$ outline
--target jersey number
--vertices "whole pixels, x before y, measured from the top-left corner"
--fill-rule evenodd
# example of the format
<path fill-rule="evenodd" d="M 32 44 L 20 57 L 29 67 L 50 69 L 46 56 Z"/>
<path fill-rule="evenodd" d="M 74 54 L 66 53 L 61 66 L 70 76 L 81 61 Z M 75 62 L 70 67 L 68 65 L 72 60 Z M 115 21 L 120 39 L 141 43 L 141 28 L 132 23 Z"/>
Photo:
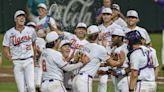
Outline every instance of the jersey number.
<path fill-rule="evenodd" d="M 42 64 L 42 71 L 44 72 L 48 71 L 46 69 L 46 61 L 47 60 L 43 59 Z"/>
<path fill-rule="evenodd" d="M 31 45 L 26 45 L 26 50 L 31 50 Z"/>

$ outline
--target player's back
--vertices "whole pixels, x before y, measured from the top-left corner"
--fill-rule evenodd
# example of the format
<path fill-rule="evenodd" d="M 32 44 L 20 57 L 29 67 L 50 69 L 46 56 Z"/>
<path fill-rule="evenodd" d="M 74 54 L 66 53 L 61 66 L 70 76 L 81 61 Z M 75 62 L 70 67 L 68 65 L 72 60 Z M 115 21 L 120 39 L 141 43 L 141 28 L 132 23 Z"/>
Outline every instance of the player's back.
<path fill-rule="evenodd" d="M 42 63 L 43 73 L 43 80 L 49 79 L 53 79 L 63 81 L 63 72 L 62 68 L 65 64 L 66 66 L 66 62 L 63 61 L 62 54 L 59 52 L 52 49 L 46 48 L 48 49 L 46 49 L 42 52 L 41 59 L 40 59 Z"/>
<path fill-rule="evenodd" d="M 149 67 L 151 66 L 146 64 L 151 64 L 147 62 L 152 62 L 150 61 L 149 60 L 150 57 L 148 57 L 148 53 L 149 49 L 147 47 L 143 46 L 141 46 L 141 49 L 135 50 L 130 56 L 130 61 L 132 70 L 133 69 L 139 70 L 139 73 L 138 80 L 153 81 L 155 80 L 155 76 L 154 69 L 153 67 Z"/>
<path fill-rule="evenodd" d="M 96 73 L 100 66 L 100 64 L 103 60 L 104 62 L 107 57 L 107 53 L 106 49 L 102 46 L 95 43 L 89 43 L 87 44 L 86 44 L 84 48 L 89 54 L 90 58 L 90 62 L 85 65 L 85 66 L 81 68 L 79 72 L 81 73 L 85 73 L 92 76 L 93 77 L 94 77 Z"/>

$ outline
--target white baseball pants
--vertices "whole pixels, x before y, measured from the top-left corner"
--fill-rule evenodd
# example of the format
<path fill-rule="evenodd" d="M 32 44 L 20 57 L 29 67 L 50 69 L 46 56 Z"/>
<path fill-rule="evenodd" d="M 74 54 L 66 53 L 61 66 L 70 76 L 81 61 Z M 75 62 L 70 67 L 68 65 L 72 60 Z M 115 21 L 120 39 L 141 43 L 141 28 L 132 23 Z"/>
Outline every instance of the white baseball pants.
<path fill-rule="evenodd" d="M 64 83 L 58 80 L 49 81 L 51 80 L 46 80 L 42 83 L 41 88 L 41 92 L 67 92 L 63 84 Z"/>
<path fill-rule="evenodd" d="M 14 67 L 14 74 L 17 86 L 19 92 L 25 92 L 25 91 L 27 87 L 28 92 L 35 92 L 34 79 L 34 67 L 33 58 L 28 58 L 30 59 L 22 60 L 15 60 L 13 61 Z"/>
<path fill-rule="evenodd" d="M 148 81 L 140 81 L 142 82 L 137 82 L 137 86 L 135 92 L 156 92 L 156 88 L 157 86 L 155 80 L 154 82 Z"/>
<path fill-rule="evenodd" d="M 72 87 L 73 85 L 72 89 L 73 87 L 73 92 L 92 92 L 92 81 L 93 79 L 87 76 L 89 75 L 85 74 L 82 74 L 84 75 L 76 75 L 73 80 L 73 84 Z"/>

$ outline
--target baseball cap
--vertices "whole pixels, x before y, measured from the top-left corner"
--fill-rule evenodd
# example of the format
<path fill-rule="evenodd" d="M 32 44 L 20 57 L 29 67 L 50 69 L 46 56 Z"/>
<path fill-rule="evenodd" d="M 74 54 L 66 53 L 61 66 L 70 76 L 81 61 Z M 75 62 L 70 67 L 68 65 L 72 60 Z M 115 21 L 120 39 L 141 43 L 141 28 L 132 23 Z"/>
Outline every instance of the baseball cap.
<path fill-rule="evenodd" d="M 120 6 L 117 4 L 112 4 L 111 8 L 114 9 L 115 9 L 119 11 L 120 11 Z"/>
<path fill-rule="evenodd" d="M 47 6 L 43 3 L 40 3 L 40 5 L 39 3 L 37 7 L 39 8 L 43 8 L 47 10 Z"/>
<path fill-rule="evenodd" d="M 28 26 L 32 26 L 36 27 L 36 23 L 32 22 L 28 22 L 27 25 Z"/>
<path fill-rule="evenodd" d="M 65 44 L 71 45 L 71 42 L 68 40 L 62 40 L 59 45 L 59 49 L 60 48 L 65 45 L 67 45 Z"/>
<path fill-rule="evenodd" d="M 49 32 L 46 37 L 46 42 L 49 43 L 54 41 L 58 39 L 59 37 L 57 33 L 55 32 Z"/>
<path fill-rule="evenodd" d="M 26 16 L 25 15 L 25 12 L 22 10 L 18 10 L 15 12 L 14 19 L 15 20 L 17 16 L 22 15 Z"/>
<path fill-rule="evenodd" d="M 103 8 L 102 13 L 107 13 L 112 14 L 112 10 L 109 8 Z"/>
<path fill-rule="evenodd" d="M 83 28 L 87 28 L 87 25 L 84 23 L 81 22 L 77 24 L 76 28 L 82 27 Z"/>
<path fill-rule="evenodd" d="M 91 34 L 100 32 L 99 28 L 95 25 L 90 25 L 92 26 L 89 26 L 87 30 L 87 34 Z"/>
<path fill-rule="evenodd" d="M 134 17 L 138 18 L 138 14 L 137 11 L 133 10 L 129 10 L 127 13 L 127 17 L 131 16 Z"/>
<path fill-rule="evenodd" d="M 125 34 L 123 30 L 121 29 L 116 28 L 118 29 L 113 29 L 112 35 L 122 36 L 125 37 Z"/>

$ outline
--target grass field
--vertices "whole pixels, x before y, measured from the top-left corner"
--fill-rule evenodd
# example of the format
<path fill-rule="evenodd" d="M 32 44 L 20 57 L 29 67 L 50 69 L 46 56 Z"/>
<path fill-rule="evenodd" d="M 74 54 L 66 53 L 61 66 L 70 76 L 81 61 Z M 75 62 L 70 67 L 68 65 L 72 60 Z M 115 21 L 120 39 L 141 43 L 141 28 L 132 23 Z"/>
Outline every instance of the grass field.
<path fill-rule="evenodd" d="M 160 64 L 161 66 L 161 55 L 162 41 L 162 34 L 150 34 L 150 35 L 152 42 L 152 46 L 156 49 L 158 58 Z M 18 92 L 16 86 L 16 85 L 17 84 L 13 83 L 8 82 L 10 83 L 6 83 L 2 82 L 4 83 L 0 83 L 0 92 Z M 4 67 L 7 68 L 12 67 L 11 64 L 12 63 L 10 63 L 5 59 L 3 57 L 3 62 L 1 66 L 0 67 Z M 163 87 L 164 85 L 158 85 L 158 87 L 157 92 L 164 92 L 164 87 Z M 94 82 L 93 87 L 93 92 L 97 92 L 97 82 Z M 108 88 L 108 92 L 114 92 L 113 90 L 113 86 L 109 83 Z M 3 34 L 0 34 L 0 42 L 2 42 L 3 36 Z M 164 72 L 162 70 L 160 73 L 160 76 L 164 76 Z M 2 51 L 1 48 L 2 50 L 2 45 L 0 45 L 0 51 Z"/>
<path fill-rule="evenodd" d="M 16 86 L 16 84 L 14 83 L 0 83 L 0 92 L 18 92 Z M 106 92 L 114 92 L 114 89 L 112 84 L 108 83 L 108 91 Z M 157 92 L 164 92 L 164 86 L 163 88 L 164 85 L 158 85 Z M 97 92 L 97 87 L 98 89 L 97 84 L 99 83 L 95 82 L 93 84 L 93 92 Z"/>

